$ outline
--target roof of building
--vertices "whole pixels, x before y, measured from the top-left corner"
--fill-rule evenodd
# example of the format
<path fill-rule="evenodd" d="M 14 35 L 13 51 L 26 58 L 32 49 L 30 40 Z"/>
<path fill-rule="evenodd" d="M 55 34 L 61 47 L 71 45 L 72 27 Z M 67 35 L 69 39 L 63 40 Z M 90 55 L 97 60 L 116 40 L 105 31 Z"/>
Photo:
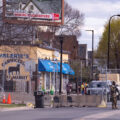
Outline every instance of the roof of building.
<path fill-rule="evenodd" d="M 10 5 L 11 5 L 12 9 L 14 6 L 14 9 L 18 9 L 19 7 L 18 6 L 20 2 L 24 4 L 26 4 L 26 6 L 22 9 L 25 9 L 31 1 L 41 12 L 42 9 L 42 12 L 46 14 L 53 13 L 59 13 L 60 15 L 61 11 L 61 7 L 62 5 L 61 0 L 7 0 L 6 3 Z"/>
<path fill-rule="evenodd" d="M 61 13 L 61 0 L 31 0 L 28 2 L 33 2 L 37 8 L 43 11 L 43 13 L 54 13 L 52 12 L 57 13 Z M 26 3 L 26 5 L 27 5 L 27 4 Z"/>
<path fill-rule="evenodd" d="M 57 51 L 61 51 L 59 49 L 51 47 L 52 46 L 46 46 L 39 44 L 32 44 L 32 42 L 30 41 L 12 41 L 12 40 L 8 42 L 9 41 L 1 41 L 0 39 L 0 45 L 11 46 L 12 45 L 13 47 L 13 45 L 17 46 L 17 45 L 21 46 L 25 45 L 23 46 L 37 46 L 37 47 L 49 50 Z M 69 51 L 67 51 L 63 50 L 64 55 L 65 54 L 69 54 Z"/>

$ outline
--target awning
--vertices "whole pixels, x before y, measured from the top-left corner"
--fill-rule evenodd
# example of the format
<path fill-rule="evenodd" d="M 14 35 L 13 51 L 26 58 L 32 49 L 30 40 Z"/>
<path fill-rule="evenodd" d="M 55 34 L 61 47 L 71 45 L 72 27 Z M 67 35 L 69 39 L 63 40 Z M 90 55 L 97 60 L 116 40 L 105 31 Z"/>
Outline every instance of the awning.
<path fill-rule="evenodd" d="M 73 75 L 75 75 L 75 73 L 72 68 L 71 68 L 69 64 L 65 63 L 63 63 L 63 66 L 68 70 L 68 74 Z"/>
<path fill-rule="evenodd" d="M 38 71 L 51 72 L 60 72 L 60 62 L 53 62 L 49 60 L 38 59 Z M 62 73 L 64 74 L 75 75 L 75 73 L 69 65 L 70 64 L 64 63 L 62 63 Z"/>
<path fill-rule="evenodd" d="M 60 64 L 59 66 L 58 62 L 53 62 L 54 68 L 55 71 L 53 72 L 60 72 Z"/>
<path fill-rule="evenodd" d="M 54 67 L 53 63 L 49 60 L 38 59 L 38 71 L 52 72 L 54 72 Z"/>
<path fill-rule="evenodd" d="M 62 73 L 64 74 L 75 75 L 75 73 L 69 65 L 70 64 L 64 63 L 62 63 Z M 59 65 L 60 67 L 60 63 L 58 63 Z"/>

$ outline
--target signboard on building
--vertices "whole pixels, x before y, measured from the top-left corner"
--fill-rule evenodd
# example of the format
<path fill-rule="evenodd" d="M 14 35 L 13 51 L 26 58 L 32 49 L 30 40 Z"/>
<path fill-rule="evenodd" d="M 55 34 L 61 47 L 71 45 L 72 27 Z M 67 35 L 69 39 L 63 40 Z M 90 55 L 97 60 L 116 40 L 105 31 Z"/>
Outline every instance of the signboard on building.
<path fill-rule="evenodd" d="M 13 24 L 20 23 L 31 23 L 45 25 L 59 25 L 63 24 L 64 2 L 64 0 L 3 0 L 3 11 L 4 21 L 10 23 L 15 23 Z"/>
<path fill-rule="evenodd" d="M 24 62 L 25 58 L 27 60 L 29 59 L 29 55 L 27 54 L 21 54 L 23 53 L 19 54 L 5 53 L 0 53 L 0 60 L 1 60 L 0 64 L 1 62 L 0 67 L 1 71 L 2 69 L 6 71 L 6 80 L 14 80 L 12 81 L 21 80 L 26 80 L 26 82 L 29 78 L 28 75 L 29 77 L 29 73 L 26 73 L 29 71 L 26 71 L 24 65 L 25 67 L 25 60 Z"/>
<path fill-rule="evenodd" d="M 34 72 L 35 72 L 36 68 L 36 65 L 34 61 L 32 60 L 28 60 L 30 61 L 26 61 L 25 64 L 25 70 L 29 72 L 29 73 Z"/>

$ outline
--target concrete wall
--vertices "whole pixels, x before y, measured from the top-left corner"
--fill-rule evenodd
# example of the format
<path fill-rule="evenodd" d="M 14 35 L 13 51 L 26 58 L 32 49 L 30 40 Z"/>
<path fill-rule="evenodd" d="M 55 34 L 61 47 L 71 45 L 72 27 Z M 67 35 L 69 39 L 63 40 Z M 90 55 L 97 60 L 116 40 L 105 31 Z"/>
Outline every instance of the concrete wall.
<path fill-rule="evenodd" d="M 101 104 L 102 98 L 101 96 L 95 95 L 80 95 L 75 94 L 71 95 L 67 95 L 69 96 L 65 95 L 44 95 L 44 107 L 70 107 L 74 106 L 77 107 L 82 107 L 86 106 L 91 107 L 95 107 Z M 14 92 L 9 94 L 11 94 L 12 103 L 30 103 L 28 102 L 35 104 L 35 97 L 33 95 L 25 93 L 20 93 Z M 6 99 L 7 101 L 7 97 L 9 93 L 6 93 Z"/>
<path fill-rule="evenodd" d="M 64 95 L 60 95 L 62 96 L 56 96 L 59 98 L 59 102 L 54 101 L 53 103 L 53 107 L 60 107 L 69 106 L 67 107 L 73 106 L 78 107 L 82 107 L 86 106 L 95 107 L 101 104 L 102 98 L 101 96 L 95 95 L 69 95 L 71 96 Z"/>

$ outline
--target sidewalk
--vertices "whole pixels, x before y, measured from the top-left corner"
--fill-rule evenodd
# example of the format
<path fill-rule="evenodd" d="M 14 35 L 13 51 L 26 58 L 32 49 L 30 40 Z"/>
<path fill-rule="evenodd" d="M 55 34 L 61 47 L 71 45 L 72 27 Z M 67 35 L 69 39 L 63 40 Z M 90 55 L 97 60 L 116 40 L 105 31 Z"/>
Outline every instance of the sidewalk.
<path fill-rule="evenodd" d="M 21 110 L 27 110 L 34 109 L 34 105 L 31 103 L 25 104 L 27 105 L 23 104 L 2 104 L 1 102 L 0 107 L 0 112 L 7 111 L 14 111 L 18 110 L 16 111 Z"/>
<path fill-rule="evenodd" d="M 30 110 L 34 109 L 34 108 L 26 106 L 25 107 L 21 107 L 9 108 L 0 108 L 0 112 L 11 111 L 15 111 L 26 110 Z"/>

